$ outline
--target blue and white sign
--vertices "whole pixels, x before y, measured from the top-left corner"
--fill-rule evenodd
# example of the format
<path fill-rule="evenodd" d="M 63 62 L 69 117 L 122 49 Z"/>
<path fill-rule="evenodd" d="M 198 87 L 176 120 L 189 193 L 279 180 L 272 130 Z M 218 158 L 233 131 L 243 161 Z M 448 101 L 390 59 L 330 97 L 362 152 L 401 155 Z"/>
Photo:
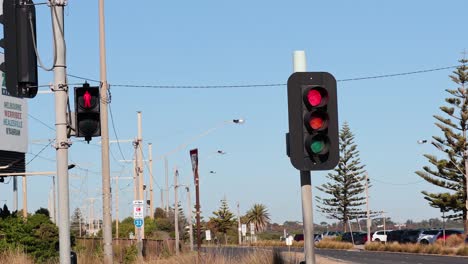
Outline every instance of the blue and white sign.
<path fill-rule="evenodd" d="M 138 228 L 142 227 L 144 222 L 144 220 L 142 219 L 135 219 L 134 221 L 134 225 Z"/>

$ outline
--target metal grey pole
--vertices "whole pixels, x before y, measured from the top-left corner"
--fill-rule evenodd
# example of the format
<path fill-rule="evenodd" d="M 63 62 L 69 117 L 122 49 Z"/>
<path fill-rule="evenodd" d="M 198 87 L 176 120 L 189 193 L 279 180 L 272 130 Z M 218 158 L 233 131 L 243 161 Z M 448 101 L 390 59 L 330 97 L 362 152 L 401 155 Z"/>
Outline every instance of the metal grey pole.
<path fill-rule="evenodd" d="M 371 242 L 370 232 L 371 228 L 370 216 L 369 205 L 369 194 L 368 190 L 369 186 L 369 181 L 368 174 L 366 171 L 365 177 L 365 181 L 366 201 L 366 208 L 367 224 L 366 222 L 367 228 L 367 241 L 370 242 Z"/>
<path fill-rule="evenodd" d="M 150 204 L 150 218 L 153 219 L 154 219 L 154 201 L 153 182 L 153 170 L 152 147 L 152 143 L 149 143 L 148 146 L 149 158 L 148 156 L 149 162 L 149 182 L 150 184 L 149 188 L 150 198 L 149 196 Z"/>
<path fill-rule="evenodd" d="M 141 112 L 139 111 L 138 110 L 137 115 L 138 135 L 135 143 L 136 159 L 136 200 L 142 200 L 141 198 L 143 194 L 142 191 L 142 180 L 143 178 L 141 174 L 141 168 L 142 158 L 141 156 L 142 152 L 140 151 L 141 147 Z M 143 232 L 144 223 L 143 226 L 139 228 L 137 228 L 137 243 L 138 255 L 142 257 L 143 247 L 143 240 L 142 242 L 144 231 Z"/>
<path fill-rule="evenodd" d="M 26 176 L 22 176 L 22 184 L 23 202 L 23 216 L 26 220 L 27 216 L 27 211 L 28 213 L 27 204 L 27 181 Z"/>
<path fill-rule="evenodd" d="M 167 156 L 164 157 L 165 167 L 165 176 L 166 190 L 165 188 L 166 196 L 166 204 L 165 209 L 167 214 L 169 211 L 169 188 L 168 183 L 169 185 L 168 178 L 168 163 Z"/>
<path fill-rule="evenodd" d="M 115 234 L 115 238 L 118 239 L 119 237 L 119 198 L 118 194 L 119 188 L 119 178 L 118 176 L 114 178 L 116 179 L 115 194 L 116 199 L 115 206 L 115 230 L 116 228 Z"/>
<path fill-rule="evenodd" d="M 56 196 L 57 189 L 56 188 L 56 182 L 55 184 L 56 175 L 52 176 L 53 184 L 52 189 L 53 187 L 53 201 L 52 205 L 53 211 L 53 223 L 57 224 L 58 216 L 57 208 L 56 203 L 57 203 Z"/>
<path fill-rule="evenodd" d="M 144 191 L 143 187 L 144 183 L 144 177 L 143 170 L 144 172 L 143 155 L 143 147 L 142 142 L 143 144 L 142 133 L 142 112 L 138 110 L 137 114 L 138 122 L 138 139 L 137 137 L 138 145 L 137 153 L 138 161 L 138 179 L 139 183 L 138 187 L 139 189 L 138 194 L 139 192 L 138 200 L 144 200 Z M 145 227 L 144 222 L 141 228 L 141 238 L 144 239 L 145 237 Z"/>
<path fill-rule="evenodd" d="M 237 208 L 238 224 L 238 242 L 240 246 L 242 243 L 242 236 L 241 229 L 240 212 L 240 205 L 238 201 L 237 204 Z"/>
<path fill-rule="evenodd" d="M 17 177 L 13 177 L 13 211 L 18 211 L 18 186 Z"/>
<path fill-rule="evenodd" d="M 109 139 L 108 116 L 108 99 L 107 95 L 108 89 L 106 69 L 105 29 L 104 18 L 104 0 L 99 0 L 99 37 L 100 59 L 100 76 L 101 80 L 100 97 L 101 97 L 100 104 L 101 135 L 102 165 L 102 179 L 103 199 L 102 203 L 103 209 L 103 234 L 104 264 L 111 264 L 113 261 L 112 234 L 112 207 L 110 175 L 109 152 Z"/>
<path fill-rule="evenodd" d="M 174 211 L 175 231 L 175 249 L 176 255 L 179 255 L 179 234 L 178 217 L 178 213 L 179 209 L 178 204 L 178 191 L 177 193 L 178 185 L 178 172 L 177 168 L 175 168 L 174 175 L 174 199 L 175 199 L 174 203 L 175 203 L 174 207 Z"/>
<path fill-rule="evenodd" d="M 300 171 L 301 190 L 302 206 L 303 221 L 304 231 L 304 241 L 305 263 L 308 264 L 315 264 L 314 243 L 314 237 L 313 214 L 312 196 L 311 177 L 311 171 Z M 293 58 L 294 72 L 306 72 L 306 60 L 304 51 L 294 51 Z"/>
<path fill-rule="evenodd" d="M 70 230 L 69 193 L 68 160 L 68 149 L 71 144 L 68 140 L 67 135 L 67 117 L 68 87 L 66 81 L 66 53 L 64 37 L 64 17 L 63 13 L 65 1 L 53 1 L 51 6 L 52 10 L 52 19 L 55 45 L 56 61 L 54 68 L 54 84 L 53 88 L 55 100 L 55 105 L 56 147 L 57 172 L 58 182 L 59 232 L 60 264 L 68 264 L 71 262 L 70 253 L 71 248 L 70 241 Z"/>
<path fill-rule="evenodd" d="M 191 196 L 189 187 L 187 186 L 186 185 L 187 197 L 188 214 L 189 224 L 189 235 L 190 245 L 190 249 L 192 252 L 194 248 L 193 237 L 193 230 L 192 213 Z"/>

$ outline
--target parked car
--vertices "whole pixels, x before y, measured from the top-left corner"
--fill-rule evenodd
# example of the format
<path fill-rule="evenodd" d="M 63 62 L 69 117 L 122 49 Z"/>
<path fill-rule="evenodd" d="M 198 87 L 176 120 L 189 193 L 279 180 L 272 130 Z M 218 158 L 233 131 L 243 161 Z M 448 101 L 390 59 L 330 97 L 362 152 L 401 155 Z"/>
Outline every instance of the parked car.
<path fill-rule="evenodd" d="M 462 230 L 452 229 L 449 229 L 445 230 L 445 237 L 442 229 L 439 235 L 438 234 L 437 240 L 445 240 L 450 236 L 457 235 L 461 237 L 462 237 L 463 233 L 463 231 Z"/>
<path fill-rule="evenodd" d="M 296 241 L 303 241 L 304 239 L 304 235 L 302 234 L 295 234 L 293 238 L 295 242 Z"/>
<path fill-rule="evenodd" d="M 387 240 L 387 234 L 388 234 L 393 230 L 379 230 L 375 232 L 374 232 L 372 236 L 371 240 L 377 242 L 386 242 Z"/>
<path fill-rule="evenodd" d="M 405 230 L 405 232 L 403 232 L 400 238 L 400 243 L 417 243 L 418 239 L 424 230 L 425 229 L 408 229 L 410 230 Z"/>
<path fill-rule="evenodd" d="M 400 241 L 402 234 L 407 230 L 393 230 L 387 234 L 387 242 L 400 242 Z"/>
<path fill-rule="evenodd" d="M 316 238 L 316 240 L 321 240 L 325 238 L 335 238 L 341 235 L 341 232 L 329 231 L 325 231 L 327 232 L 322 233 L 320 237 L 321 238 Z"/>
<path fill-rule="evenodd" d="M 342 241 L 347 242 L 353 243 L 358 245 L 361 244 L 365 244 L 367 241 L 367 233 L 361 232 L 345 232 L 342 237 Z"/>
<path fill-rule="evenodd" d="M 422 232 L 417 240 L 417 243 L 424 244 L 431 244 L 435 242 L 437 238 L 441 233 L 441 230 L 426 230 Z"/>

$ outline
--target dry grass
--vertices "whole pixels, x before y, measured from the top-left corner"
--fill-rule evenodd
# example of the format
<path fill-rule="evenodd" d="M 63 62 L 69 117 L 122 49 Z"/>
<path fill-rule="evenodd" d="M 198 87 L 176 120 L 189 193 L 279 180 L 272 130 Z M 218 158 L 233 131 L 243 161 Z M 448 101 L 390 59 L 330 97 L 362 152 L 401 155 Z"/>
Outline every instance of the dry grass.
<path fill-rule="evenodd" d="M 166 258 L 148 260 L 138 259 L 133 263 L 150 264 L 192 264 L 199 263 L 222 264 L 292 264 L 297 264 L 304 260 L 304 256 L 303 253 L 292 252 L 290 253 L 284 252 L 280 254 L 279 253 L 275 253 L 271 250 L 265 250 L 259 249 L 252 253 L 240 258 L 229 258 L 221 255 L 211 254 L 202 254 L 202 258 L 200 262 L 198 262 L 198 257 L 196 253 L 183 254 L 179 256 L 174 256 Z M 18 252 L 7 252 L 0 255 L 0 264 L 34 264 L 33 260 L 29 258 L 21 252 L 17 251 Z M 95 255 L 90 255 L 80 254 L 78 257 L 78 263 L 83 264 L 93 264 L 102 263 L 102 259 Z M 325 258 L 320 256 L 316 256 L 317 264 L 339 264 L 344 262 L 337 261 Z M 52 264 L 52 262 L 46 264 Z"/>
<path fill-rule="evenodd" d="M 446 247 L 458 247 L 463 245 L 464 241 L 464 240 L 461 236 L 455 235 L 451 235 L 453 236 L 450 236 L 446 239 L 445 244 Z M 442 240 L 438 240 L 437 239 L 436 244 L 443 246 L 444 246 L 444 241 Z"/>
<path fill-rule="evenodd" d="M 0 254 L 0 264 L 32 264 L 34 263 L 33 259 L 29 257 L 25 254 L 23 253 L 18 250 L 16 251 L 10 251 L 4 252 Z"/>
<path fill-rule="evenodd" d="M 262 240 L 261 240 L 250 244 L 252 245 L 250 246 L 259 247 L 286 247 L 286 243 L 283 241 Z M 297 247 L 302 248 L 304 245 L 304 241 L 298 241 L 300 242 L 294 241 L 293 242 L 291 247 Z"/>
<path fill-rule="evenodd" d="M 352 243 L 337 241 L 333 239 L 325 238 L 314 245 L 318 248 L 337 249 L 350 249 L 354 247 Z"/>
<path fill-rule="evenodd" d="M 443 245 L 443 241 L 433 244 L 429 245 L 413 244 L 399 244 L 395 242 L 393 243 L 381 244 L 383 243 L 369 243 L 365 245 L 365 249 L 371 251 L 388 251 L 395 252 L 418 253 L 428 254 L 447 255 L 453 255 L 468 256 L 468 246 L 461 244 L 464 242 L 453 238 L 455 239 L 447 239 L 446 246 Z"/>
<path fill-rule="evenodd" d="M 240 258 L 229 258 L 219 255 L 203 255 L 200 263 L 221 264 L 273 264 L 271 263 L 280 264 L 298 264 L 304 260 L 304 253 L 290 252 L 292 253 L 284 252 L 276 255 L 270 250 L 258 250 L 253 253 Z M 154 264 L 193 264 L 197 263 L 197 256 L 195 252 L 194 254 L 188 254 L 180 256 L 146 262 L 139 262 L 137 263 Z M 326 258 L 320 256 L 316 256 L 316 264 L 340 264 L 345 262 L 336 261 Z"/>

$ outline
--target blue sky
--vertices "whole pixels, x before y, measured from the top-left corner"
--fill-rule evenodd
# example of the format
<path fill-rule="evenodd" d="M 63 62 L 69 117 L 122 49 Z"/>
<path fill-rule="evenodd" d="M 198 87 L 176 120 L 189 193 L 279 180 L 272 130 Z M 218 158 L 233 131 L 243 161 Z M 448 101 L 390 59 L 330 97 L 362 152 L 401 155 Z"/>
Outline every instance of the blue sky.
<path fill-rule="evenodd" d="M 175 165 L 179 168 L 181 183 L 193 185 L 189 155 L 189 148 L 199 148 L 202 211 L 206 219 L 218 206 L 225 196 L 234 211 L 237 200 L 243 213 L 256 202 L 267 205 L 273 222 L 302 219 L 301 212 L 299 172 L 292 167 L 285 153 L 285 134 L 288 130 L 286 86 L 212 89 L 161 89 L 122 87 L 117 85 L 159 85 L 184 86 L 266 84 L 285 84 L 292 71 L 292 54 L 295 49 L 306 51 L 308 71 L 329 71 L 339 80 L 423 70 L 456 65 L 467 45 L 468 36 L 464 32 L 466 1 L 375 1 L 367 0 L 345 1 L 213 1 L 106 1 L 107 73 L 112 95 L 111 105 L 115 128 L 119 139 L 134 139 L 137 133 L 137 111 L 142 111 L 144 144 L 153 143 L 154 175 L 158 186 L 164 186 L 164 165 L 161 155 L 222 122 L 235 118 L 246 118 L 245 125 L 226 125 L 201 138 L 183 150 L 169 157 L 170 172 Z M 431 145 L 418 145 L 415 141 L 441 134 L 435 126 L 433 117 L 446 96 L 445 89 L 455 87 L 448 77 L 451 69 L 421 74 L 338 83 L 339 117 L 341 123 L 348 121 L 359 149 L 362 161 L 367 167 L 372 184 L 370 205 L 373 210 L 385 210 L 393 220 L 422 219 L 439 216 L 438 210 L 428 207 L 420 191 L 436 189 L 413 173 L 427 163 L 421 155 L 436 152 Z M 70 1 L 65 10 L 65 27 L 67 46 L 67 73 L 95 80 L 99 80 L 98 6 L 96 1 Z M 94 139 L 89 145 L 76 141 L 70 149 L 70 161 L 80 165 L 71 172 L 71 208 L 86 206 L 85 197 L 100 197 L 101 172 L 99 139 Z M 38 47 L 42 60 L 49 66 L 53 59 L 50 12 L 46 5 L 37 6 Z M 29 102 L 30 115 L 48 125 L 54 127 L 54 102 L 52 94 L 40 94 Z M 36 177 L 29 180 L 29 211 L 46 206 L 51 177 Z M 48 147 L 27 166 L 28 171 L 55 170 L 55 149 Z M 122 158 L 117 145 L 112 143 L 111 176 L 131 177 L 131 165 L 119 162 Z M 133 186 L 125 187 L 130 181 L 120 180 L 120 217 L 130 215 Z M 30 117 L 30 140 L 55 138 L 54 131 Z M 11 185 L 1 184 L 0 191 L 2 198 L 12 203 Z M 312 172 L 313 186 L 324 184 L 326 172 Z M 45 85 L 53 81 L 53 74 L 40 70 L 40 84 Z M 132 158 L 133 152 L 131 143 L 120 143 L 126 159 Z M 38 153 L 45 146 L 31 143 L 29 153 Z M 68 77 L 72 87 L 81 84 L 84 80 Z M 315 222 L 326 220 L 324 216 L 315 212 Z M 212 153 L 220 149 L 228 155 L 218 156 Z M 100 214 L 101 204 L 96 201 L 95 211 Z M 110 125 L 110 138 L 115 139 L 114 131 Z M 159 192 L 155 192 L 156 205 L 159 205 Z M 27 161 L 35 156 L 28 153 Z"/>

